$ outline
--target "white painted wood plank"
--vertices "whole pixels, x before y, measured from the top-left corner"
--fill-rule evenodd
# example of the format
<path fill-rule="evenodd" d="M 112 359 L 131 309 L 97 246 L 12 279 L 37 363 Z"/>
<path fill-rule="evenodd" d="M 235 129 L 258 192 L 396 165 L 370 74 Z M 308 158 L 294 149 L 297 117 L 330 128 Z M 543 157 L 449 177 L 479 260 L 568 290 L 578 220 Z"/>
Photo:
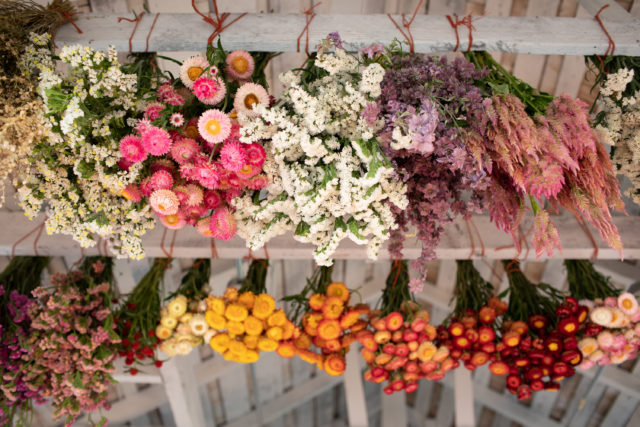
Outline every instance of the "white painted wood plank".
<path fill-rule="evenodd" d="M 473 49 L 494 50 L 532 54 L 568 54 L 583 55 L 603 52 L 607 45 L 607 40 L 599 26 L 593 19 L 546 17 L 487 17 L 474 22 L 475 29 Z M 295 52 L 297 39 L 305 18 L 300 14 L 249 14 L 224 30 L 223 41 L 226 49 L 236 49 Z M 347 48 L 355 50 L 377 41 L 387 44 L 397 37 L 397 30 L 386 15 L 326 15 L 318 14 L 315 18 L 309 32 L 309 46 L 316 46 L 329 32 L 338 31 L 344 40 Z M 160 15 L 155 28 L 149 39 L 149 51 L 203 51 L 212 27 L 195 14 L 166 14 Z M 58 31 L 57 40 L 58 44 L 86 43 L 95 48 L 104 49 L 111 44 L 121 51 L 128 50 L 128 41 L 131 31 L 129 27 L 115 25 L 117 21 L 117 15 L 88 14 L 77 17 L 76 23 L 84 30 L 79 35 L 71 25 L 66 24 Z M 455 36 L 447 20 L 442 16 L 418 15 L 412 28 L 416 52 L 436 52 L 451 51 L 455 44 Z M 607 23 L 607 28 L 616 42 L 616 53 L 623 55 L 639 55 L 640 44 L 634 35 L 640 32 L 640 20 L 628 22 L 612 21 Z M 144 16 L 132 41 L 133 50 L 140 51 L 145 49 L 147 35 L 154 19 L 153 14 Z M 229 19 L 235 19 L 233 13 Z"/>
<path fill-rule="evenodd" d="M 406 398 L 406 394 L 403 392 L 398 392 L 388 395 L 381 391 L 381 427 L 392 427 L 407 426 L 408 424 Z M 353 426 L 357 424 L 349 424 Z"/>
<path fill-rule="evenodd" d="M 559 73 L 555 91 L 556 96 L 566 93 L 573 97 L 577 97 L 586 71 L 587 69 L 584 56 L 567 55 L 564 56 L 561 69 Z M 585 18 L 591 16 L 582 6 L 578 6 L 576 13 L 576 17 L 581 18 Z"/>
<path fill-rule="evenodd" d="M 464 15 L 466 2 L 465 0 L 430 0 L 428 3 L 428 14 L 433 15 L 442 15 L 453 14 Z"/>
<path fill-rule="evenodd" d="M 634 0 L 633 4 L 629 12 L 633 17 L 638 18 L 640 17 L 640 1 L 636 0 Z"/>
<path fill-rule="evenodd" d="M 462 366 L 461 369 L 454 370 L 454 380 L 455 414 L 455 421 L 456 427 L 475 427 L 474 401 L 473 388 L 471 372 Z"/>
<path fill-rule="evenodd" d="M 553 217 L 554 224 L 559 229 L 564 251 L 554 253 L 554 258 L 565 258 L 582 259 L 589 258 L 594 250 L 591 243 L 575 219 L 569 216 Z M 486 258 L 509 259 L 516 255 L 515 249 L 497 249 L 514 244 L 511 236 L 496 229 L 487 216 L 479 216 L 474 218 L 485 246 L 485 254 Z M 467 259 L 470 249 L 469 240 L 464 231 L 465 227 L 461 219 L 445 228 L 440 245 L 435 251 L 438 259 Z M 185 227 L 177 233 L 173 253 L 176 258 L 211 257 L 210 241 L 201 236 L 191 227 Z M 289 233 L 272 239 L 268 244 L 269 255 L 273 259 L 312 259 L 313 247 L 293 240 Z M 625 248 L 623 254 L 626 259 L 640 258 L 640 233 L 636 233 L 640 226 L 640 217 L 615 216 L 613 222 L 617 225 Z M 33 228 L 33 223 L 20 213 L 0 212 L 0 222 L 13 224 L 12 229 L 6 229 L 0 237 L 0 255 L 11 254 L 11 245 L 20 237 Z M 43 255 L 61 255 L 80 254 L 80 249 L 70 237 L 61 235 L 43 235 L 39 242 L 39 252 Z M 216 247 L 220 258 L 235 259 L 246 256 L 248 251 L 242 239 L 236 237 L 228 241 L 216 241 Z M 147 257 L 164 257 L 161 249 L 162 227 L 158 226 L 143 237 L 143 244 Z M 334 259 L 366 259 L 366 247 L 357 245 L 345 239 L 334 254 Z M 619 253 L 606 245 L 595 231 L 592 231 L 599 249 L 598 259 L 620 259 Z M 416 259 L 422 250 L 417 243 L 404 248 L 405 259 Z M 33 255 L 33 248 L 29 245 L 16 248 L 16 255 Z M 535 259 L 535 252 L 531 250 L 521 254 L 521 258 Z M 85 249 L 85 255 L 96 255 L 99 251 L 95 247 Z M 388 253 L 384 247 L 380 251 L 379 260 L 389 259 Z M 526 218 L 523 229 L 528 227 L 530 218 Z M 39 216 L 34 221 L 43 219 Z M 548 259 L 544 255 L 540 259 Z"/>
<path fill-rule="evenodd" d="M 452 426 L 454 419 L 454 391 L 452 387 L 445 387 L 442 391 L 440 397 L 440 401 L 438 405 L 436 419 L 435 417 L 436 426 L 441 427 L 448 427 Z"/>
<path fill-rule="evenodd" d="M 360 366 L 360 355 L 358 349 L 354 348 L 346 354 L 346 369 L 343 376 L 345 392 L 345 396 L 347 403 L 347 410 L 349 425 L 351 426 L 368 427 L 368 419 L 367 404 L 365 398 L 362 373 Z M 405 419 L 405 423 L 400 425 L 407 424 Z"/>
<path fill-rule="evenodd" d="M 599 14 L 603 21 L 629 21 L 633 19 L 629 13 L 616 2 L 612 1 L 598 0 L 578 0 L 581 6 L 586 9 L 591 16 L 594 16 L 605 4 L 610 5 Z"/>

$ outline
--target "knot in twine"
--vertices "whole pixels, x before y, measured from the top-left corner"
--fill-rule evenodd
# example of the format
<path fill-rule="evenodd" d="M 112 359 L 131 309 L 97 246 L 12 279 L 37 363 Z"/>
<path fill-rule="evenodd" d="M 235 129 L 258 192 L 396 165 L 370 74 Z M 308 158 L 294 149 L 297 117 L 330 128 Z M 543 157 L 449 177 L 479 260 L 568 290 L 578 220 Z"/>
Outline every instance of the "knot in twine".
<path fill-rule="evenodd" d="M 410 28 L 424 0 L 420 0 L 415 9 L 411 19 L 407 20 L 405 14 L 401 14 L 402 20 L 402 25 L 406 30 L 406 34 L 400 26 L 393 18 L 391 14 L 387 14 L 388 17 L 393 23 L 403 36 L 407 42 L 411 53 L 414 53 L 414 40 Z"/>
<path fill-rule="evenodd" d="M 229 17 L 230 13 L 224 13 L 220 14 L 218 8 L 216 0 L 213 0 L 214 11 L 215 13 L 215 18 L 211 17 L 211 11 L 206 16 L 198 10 L 195 4 L 195 0 L 192 0 L 192 6 L 195 12 L 201 16 L 204 21 L 212 26 L 214 30 L 208 39 L 207 44 L 211 45 L 216 36 L 219 36 L 224 30 L 247 14 L 246 12 L 241 14 L 230 22 L 228 24 L 224 25 L 225 20 Z"/>
<path fill-rule="evenodd" d="M 71 12 L 64 10 L 60 8 L 54 8 L 52 9 L 48 9 L 52 12 L 55 12 L 61 16 L 61 22 L 66 22 L 71 24 L 76 30 L 79 34 L 82 34 L 83 32 L 74 21 L 73 16 L 79 13 L 76 11 L 71 11 Z"/>
<path fill-rule="evenodd" d="M 302 12 L 305 16 L 305 25 L 303 29 L 297 39 L 297 52 L 300 52 L 300 44 L 302 36 L 306 34 L 305 51 L 308 55 L 309 51 L 309 28 L 312 21 L 315 17 L 316 13 L 312 10 L 322 3 L 321 1 L 314 4 Z"/>
<path fill-rule="evenodd" d="M 456 44 L 453 50 L 455 52 L 457 51 L 460 45 L 460 39 L 458 29 L 459 26 L 466 26 L 468 29 L 468 46 L 466 52 L 470 52 L 472 46 L 473 40 L 473 31 L 475 28 L 472 23 L 474 19 L 470 14 L 465 16 L 461 18 L 456 14 L 454 14 L 455 20 L 450 15 L 446 15 L 446 17 L 451 26 L 454 30 L 456 38 Z"/>

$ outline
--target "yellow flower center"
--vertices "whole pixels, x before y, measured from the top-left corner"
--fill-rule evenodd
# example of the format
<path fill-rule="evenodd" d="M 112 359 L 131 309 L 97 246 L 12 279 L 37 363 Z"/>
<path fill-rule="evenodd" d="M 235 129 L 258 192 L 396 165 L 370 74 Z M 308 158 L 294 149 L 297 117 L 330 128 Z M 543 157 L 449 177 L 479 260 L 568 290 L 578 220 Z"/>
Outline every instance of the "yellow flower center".
<path fill-rule="evenodd" d="M 247 174 L 247 175 L 251 173 L 252 171 L 252 165 L 248 164 L 247 164 L 243 166 L 243 167 L 240 171 L 241 174 Z"/>
<path fill-rule="evenodd" d="M 221 129 L 221 125 L 219 121 L 214 119 L 210 119 L 212 120 L 207 121 L 205 128 L 211 135 L 216 135 L 220 133 Z"/>
<path fill-rule="evenodd" d="M 241 74 L 246 72 L 248 67 L 248 63 L 247 59 L 241 56 L 238 56 L 232 60 L 232 66 L 236 72 L 240 73 Z"/>
<path fill-rule="evenodd" d="M 252 93 L 245 96 L 244 100 L 244 104 L 247 109 L 252 109 L 253 106 L 259 103 L 259 99 L 258 98 L 255 94 Z"/>
<path fill-rule="evenodd" d="M 202 74 L 204 70 L 200 67 L 199 67 L 193 66 L 195 67 L 191 67 L 187 70 L 187 74 L 190 80 L 195 81 Z"/>
<path fill-rule="evenodd" d="M 575 324 L 571 323 L 568 323 L 565 327 L 565 331 L 569 332 L 573 332 L 576 329 Z"/>
<path fill-rule="evenodd" d="M 178 223 L 179 222 L 179 218 L 178 216 L 174 214 L 175 215 L 169 215 L 165 217 L 165 221 L 170 225 L 174 225 Z"/>
<path fill-rule="evenodd" d="M 132 195 L 127 191 L 123 189 L 121 192 L 121 194 L 125 199 L 130 200 L 132 199 Z"/>
<path fill-rule="evenodd" d="M 166 211 L 166 209 L 165 205 L 160 203 L 159 205 L 158 203 L 158 209 L 161 211 Z"/>
<path fill-rule="evenodd" d="M 631 300 L 626 298 L 622 300 L 622 306 L 626 309 L 631 309 L 633 306 L 633 304 Z"/>

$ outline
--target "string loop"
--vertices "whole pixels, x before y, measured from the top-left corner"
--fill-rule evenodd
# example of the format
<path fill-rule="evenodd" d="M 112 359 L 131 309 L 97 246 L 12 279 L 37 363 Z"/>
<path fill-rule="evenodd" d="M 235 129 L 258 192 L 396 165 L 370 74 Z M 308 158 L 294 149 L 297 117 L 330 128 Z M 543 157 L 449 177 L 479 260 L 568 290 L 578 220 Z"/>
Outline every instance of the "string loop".
<path fill-rule="evenodd" d="M 215 37 L 220 35 L 224 30 L 247 14 L 246 12 L 241 14 L 226 25 L 224 24 L 225 20 L 229 17 L 230 13 L 224 13 L 220 14 L 218 8 L 217 4 L 217 0 L 213 0 L 214 11 L 215 13 L 215 18 L 211 17 L 211 11 L 206 16 L 198 10 L 195 4 L 195 0 L 192 0 L 192 6 L 195 12 L 202 17 L 203 21 L 211 25 L 215 29 L 209 37 L 207 43 L 208 45 L 212 45 L 213 41 Z"/>
<path fill-rule="evenodd" d="M 319 1 L 311 6 L 307 9 L 302 12 L 305 16 L 305 25 L 297 39 L 297 52 L 300 52 L 300 45 L 301 39 L 306 33 L 305 51 L 308 55 L 309 51 L 309 28 L 312 21 L 315 18 L 316 14 L 313 10 L 323 2 Z"/>
<path fill-rule="evenodd" d="M 609 3 L 603 5 L 594 16 L 594 18 L 598 23 L 608 39 L 608 46 L 604 54 L 604 57 L 610 56 L 614 54 L 615 50 L 615 42 L 606 28 L 599 15 L 605 9 L 609 7 Z M 601 65 L 601 69 L 602 73 L 607 74 L 604 69 L 604 63 L 603 56 L 598 56 Z"/>
<path fill-rule="evenodd" d="M 472 25 L 474 18 L 470 14 L 465 16 L 461 18 L 456 14 L 454 14 L 455 22 L 450 14 L 445 16 L 453 29 L 455 33 L 456 40 L 456 44 L 453 50 L 455 52 L 457 51 L 460 45 L 460 39 L 458 29 L 459 26 L 466 26 L 468 29 L 468 46 L 466 52 L 470 52 L 473 42 L 473 31 L 476 28 Z"/>
<path fill-rule="evenodd" d="M 394 19 L 391 14 L 387 14 L 388 18 L 390 19 L 406 40 L 409 46 L 410 52 L 414 54 L 414 40 L 410 28 L 424 0 L 420 0 L 415 9 L 411 19 L 407 20 L 405 14 L 401 14 L 402 20 L 402 26 L 406 29 L 406 33 Z"/>

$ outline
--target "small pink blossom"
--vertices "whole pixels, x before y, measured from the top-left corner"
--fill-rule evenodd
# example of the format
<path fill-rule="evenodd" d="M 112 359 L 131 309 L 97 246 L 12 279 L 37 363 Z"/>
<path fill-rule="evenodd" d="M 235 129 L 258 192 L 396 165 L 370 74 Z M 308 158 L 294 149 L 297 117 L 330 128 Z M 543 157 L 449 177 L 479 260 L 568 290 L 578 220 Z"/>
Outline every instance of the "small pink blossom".
<path fill-rule="evenodd" d="M 205 190 L 203 201 L 206 208 L 215 210 L 221 205 L 222 199 L 217 191 L 211 190 Z"/>
<path fill-rule="evenodd" d="M 142 135 L 142 144 L 147 152 L 155 156 L 161 156 L 169 152 L 172 142 L 169 134 L 166 130 L 150 125 Z"/>
<path fill-rule="evenodd" d="M 177 112 L 171 115 L 169 121 L 170 124 L 175 127 L 181 127 L 183 126 L 185 122 L 184 117 L 181 113 Z"/>
<path fill-rule="evenodd" d="M 125 160 L 131 164 L 140 162 L 144 161 L 147 157 L 147 152 L 146 152 L 141 139 L 133 135 L 129 135 L 122 138 L 119 143 L 119 148 L 120 152 Z"/>
<path fill-rule="evenodd" d="M 210 229 L 213 237 L 222 240 L 228 240 L 232 238 L 236 231 L 236 223 L 233 215 L 228 208 L 224 207 L 216 210 L 211 217 L 210 224 Z"/>
<path fill-rule="evenodd" d="M 154 190 L 165 189 L 171 189 L 174 184 L 174 180 L 172 174 L 164 170 L 159 170 L 151 175 L 151 185 Z"/>
<path fill-rule="evenodd" d="M 145 109 L 144 118 L 152 122 L 155 120 L 160 118 L 165 107 L 162 103 L 156 102 L 151 102 Z"/>
<path fill-rule="evenodd" d="M 250 144 L 244 144 L 243 146 L 246 156 L 246 161 L 250 164 L 256 166 L 261 166 L 264 162 L 266 158 L 266 153 L 265 149 L 261 145 L 256 143 Z"/>

